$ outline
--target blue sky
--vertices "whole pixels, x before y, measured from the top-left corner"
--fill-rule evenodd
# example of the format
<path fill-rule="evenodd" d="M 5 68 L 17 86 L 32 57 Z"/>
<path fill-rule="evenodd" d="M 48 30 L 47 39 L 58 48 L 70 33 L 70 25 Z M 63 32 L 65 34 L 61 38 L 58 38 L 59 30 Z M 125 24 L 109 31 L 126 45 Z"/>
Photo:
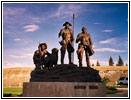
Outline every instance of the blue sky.
<path fill-rule="evenodd" d="M 118 56 L 120 55 L 125 63 L 129 62 L 128 61 L 128 4 L 126 3 L 4 3 L 3 6 L 3 48 L 4 66 L 9 67 L 26 67 L 24 66 L 30 67 L 34 66 L 32 58 L 34 51 L 38 49 L 37 48 L 39 41 L 42 42 L 46 42 L 48 45 L 48 50 L 50 53 L 52 48 L 56 48 L 60 49 L 60 46 L 58 42 L 62 39 L 58 38 L 58 34 L 60 30 L 60 29 L 65 28 L 62 26 L 65 21 L 73 22 L 72 15 L 75 14 L 75 31 L 74 35 L 76 39 L 77 34 L 81 32 L 81 28 L 84 26 L 87 27 L 87 31 L 91 34 L 93 43 L 94 44 L 93 49 L 95 50 L 95 54 L 91 57 L 91 63 L 96 64 L 97 59 L 99 61 L 101 65 L 108 65 L 108 60 L 111 55 L 115 63 L 116 64 L 118 60 Z M 76 52 L 78 44 L 75 44 L 75 50 L 74 63 L 78 65 L 78 61 Z M 69 63 L 68 62 L 67 52 L 65 58 L 65 63 Z M 85 60 L 85 56 L 82 63 L 86 66 Z M 58 63 L 60 63 L 60 50 L 59 53 L 59 59 Z"/>

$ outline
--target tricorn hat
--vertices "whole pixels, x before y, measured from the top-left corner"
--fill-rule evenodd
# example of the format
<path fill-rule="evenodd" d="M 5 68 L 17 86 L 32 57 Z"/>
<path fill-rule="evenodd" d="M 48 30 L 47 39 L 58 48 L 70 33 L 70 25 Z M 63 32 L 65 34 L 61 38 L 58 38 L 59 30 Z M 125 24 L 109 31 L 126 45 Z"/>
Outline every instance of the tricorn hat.
<path fill-rule="evenodd" d="M 38 49 L 39 47 L 40 46 L 41 48 L 43 44 L 44 45 L 46 50 L 47 48 L 47 44 L 46 43 L 43 43 L 39 44 Z"/>
<path fill-rule="evenodd" d="M 65 26 L 66 24 L 70 24 L 68 25 L 71 26 L 73 25 L 67 21 L 62 25 Z"/>

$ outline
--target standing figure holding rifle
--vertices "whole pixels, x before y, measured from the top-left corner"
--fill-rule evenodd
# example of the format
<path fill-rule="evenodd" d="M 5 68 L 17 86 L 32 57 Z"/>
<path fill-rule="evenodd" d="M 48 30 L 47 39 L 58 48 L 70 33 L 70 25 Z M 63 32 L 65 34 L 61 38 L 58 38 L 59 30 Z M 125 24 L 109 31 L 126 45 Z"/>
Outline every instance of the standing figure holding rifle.
<path fill-rule="evenodd" d="M 73 30 L 68 27 L 71 26 L 72 26 L 68 21 L 66 22 L 62 25 L 66 27 L 65 28 L 60 30 L 58 37 L 61 37 L 62 35 L 62 41 L 59 42 L 61 46 L 62 46 L 60 50 L 61 50 L 61 64 L 64 64 L 64 59 L 66 50 L 66 48 L 68 52 L 69 64 L 70 64 L 74 63 L 71 61 L 71 53 L 74 52 L 73 42 L 74 40 Z"/>
<path fill-rule="evenodd" d="M 88 32 L 87 34 L 87 30 L 86 27 L 82 27 L 82 33 L 78 34 L 77 36 L 76 43 L 80 42 L 78 46 L 78 48 L 77 53 L 79 61 L 79 67 L 82 67 L 82 64 L 83 54 L 85 50 L 86 59 L 87 67 L 90 67 L 90 57 L 88 57 L 94 54 L 94 51 L 92 49 L 93 44 L 91 38 L 91 36 Z"/>

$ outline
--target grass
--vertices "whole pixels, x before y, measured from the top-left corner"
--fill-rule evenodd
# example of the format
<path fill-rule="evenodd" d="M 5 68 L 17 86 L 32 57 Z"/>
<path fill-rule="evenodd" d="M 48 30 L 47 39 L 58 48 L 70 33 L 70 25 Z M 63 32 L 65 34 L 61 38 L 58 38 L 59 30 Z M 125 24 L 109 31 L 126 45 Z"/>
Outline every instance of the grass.
<path fill-rule="evenodd" d="M 118 90 L 114 91 L 106 91 L 107 94 L 112 94 L 119 93 L 121 91 L 116 91 Z"/>
<path fill-rule="evenodd" d="M 91 67 L 97 70 L 102 70 L 100 71 L 105 70 L 128 70 L 128 66 L 93 66 Z"/>
<path fill-rule="evenodd" d="M 7 97 L 12 96 L 21 96 L 22 94 L 22 88 L 18 87 L 5 87 L 7 88 L 3 88 L 3 96 L 9 96 Z"/>

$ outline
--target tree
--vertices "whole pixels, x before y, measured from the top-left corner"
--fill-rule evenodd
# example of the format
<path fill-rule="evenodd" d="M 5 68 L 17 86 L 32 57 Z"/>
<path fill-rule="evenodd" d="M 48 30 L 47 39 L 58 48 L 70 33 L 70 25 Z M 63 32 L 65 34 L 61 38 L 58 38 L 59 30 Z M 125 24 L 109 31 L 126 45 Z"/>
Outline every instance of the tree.
<path fill-rule="evenodd" d="M 120 55 L 118 61 L 117 66 L 123 66 L 124 64 L 122 59 Z"/>
<path fill-rule="evenodd" d="M 98 62 L 97 60 L 96 66 L 100 66 L 99 60 Z"/>
<path fill-rule="evenodd" d="M 109 62 L 109 66 L 113 66 L 114 63 L 112 57 L 110 56 Z"/>
<path fill-rule="evenodd" d="M 128 66 L 127 62 L 125 65 L 126 66 Z"/>
<path fill-rule="evenodd" d="M 102 77 L 102 82 L 106 84 L 111 81 L 110 80 L 108 77 L 104 77 L 103 79 Z"/>
<path fill-rule="evenodd" d="M 94 64 L 91 65 L 94 66 Z"/>

